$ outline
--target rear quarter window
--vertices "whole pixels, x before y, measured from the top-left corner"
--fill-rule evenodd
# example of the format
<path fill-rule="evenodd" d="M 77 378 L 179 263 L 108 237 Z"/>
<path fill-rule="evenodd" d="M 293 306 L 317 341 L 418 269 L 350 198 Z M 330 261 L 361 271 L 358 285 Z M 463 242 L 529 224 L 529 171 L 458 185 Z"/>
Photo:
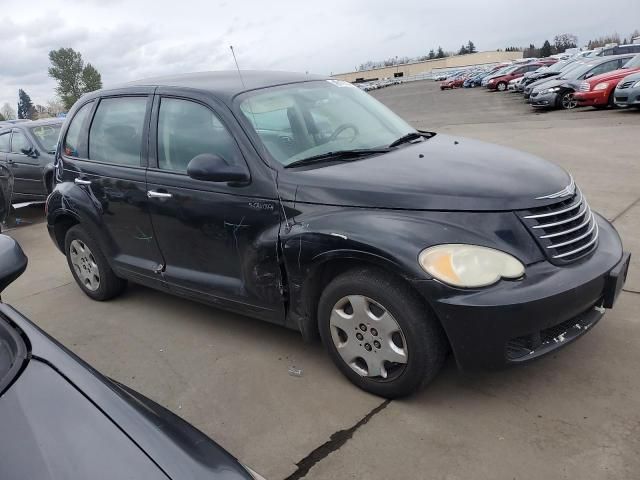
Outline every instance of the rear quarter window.
<path fill-rule="evenodd" d="M 0 134 L 0 152 L 5 152 L 5 153 L 10 151 L 10 132 L 6 132 L 2 134 Z"/>

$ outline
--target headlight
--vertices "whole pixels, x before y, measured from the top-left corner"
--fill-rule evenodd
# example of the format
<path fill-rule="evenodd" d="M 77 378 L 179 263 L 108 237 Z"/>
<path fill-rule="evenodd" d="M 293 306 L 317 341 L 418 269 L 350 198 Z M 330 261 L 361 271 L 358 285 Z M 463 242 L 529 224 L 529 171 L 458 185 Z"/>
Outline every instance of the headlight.
<path fill-rule="evenodd" d="M 541 94 L 554 93 L 559 91 L 560 89 L 560 87 L 553 87 L 544 90 L 540 92 Z"/>
<path fill-rule="evenodd" d="M 608 88 L 609 84 L 606 82 L 602 82 L 604 83 L 599 83 L 595 86 L 593 90 L 596 91 L 604 90 Z"/>
<path fill-rule="evenodd" d="M 512 279 L 518 279 L 524 275 L 525 269 L 522 263 L 512 256 L 501 251 L 486 247 L 462 244 L 444 244 L 427 248 L 419 254 L 419 263 L 424 270 L 435 278 L 445 283 L 453 286 L 474 288 L 488 286 L 498 282 L 501 278 Z"/>

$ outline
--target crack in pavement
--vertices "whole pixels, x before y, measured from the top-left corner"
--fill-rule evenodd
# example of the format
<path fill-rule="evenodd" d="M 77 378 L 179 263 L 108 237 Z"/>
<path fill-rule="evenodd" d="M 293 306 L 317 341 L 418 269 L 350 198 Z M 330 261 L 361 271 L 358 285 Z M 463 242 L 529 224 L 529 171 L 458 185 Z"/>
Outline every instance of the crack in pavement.
<path fill-rule="evenodd" d="M 377 414 L 388 406 L 391 400 L 386 400 L 373 409 L 353 426 L 347 429 L 340 430 L 332 434 L 329 440 L 309 453 L 306 457 L 296 464 L 297 468 L 295 472 L 288 476 L 285 480 L 299 480 L 306 476 L 312 467 L 332 453 L 340 449 L 353 435 L 360 427 L 364 425 Z"/>
<path fill-rule="evenodd" d="M 628 293 L 636 294 L 640 295 L 640 291 L 637 291 L 625 289 L 623 287 L 622 291 Z"/>
<path fill-rule="evenodd" d="M 611 223 L 613 223 L 618 219 L 625 214 L 640 202 L 640 197 L 633 202 L 624 209 L 618 214 L 614 217 L 612 218 Z"/>

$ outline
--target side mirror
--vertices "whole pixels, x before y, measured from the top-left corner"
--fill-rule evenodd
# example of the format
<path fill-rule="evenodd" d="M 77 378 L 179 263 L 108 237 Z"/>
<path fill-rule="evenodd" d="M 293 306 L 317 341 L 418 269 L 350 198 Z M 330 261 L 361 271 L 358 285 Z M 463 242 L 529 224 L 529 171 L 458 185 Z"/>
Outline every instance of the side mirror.
<path fill-rule="evenodd" d="M 36 149 L 33 147 L 28 147 L 30 148 L 25 148 L 21 149 L 21 151 L 23 154 L 33 158 L 37 158 L 38 157 L 38 153 Z"/>
<path fill-rule="evenodd" d="M 586 79 L 590 78 L 594 76 L 594 73 L 592 72 L 588 72 L 590 73 L 585 74 L 583 78 Z"/>
<path fill-rule="evenodd" d="M 187 167 L 187 173 L 192 179 L 215 182 L 223 182 L 244 183 L 249 180 L 249 176 L 245 169 L 236 165 L 230 165 L 221 157 L 216 154 L 199 154 L 191 160 Z"/>
<path fill-rule="evenodd" d="M 18 243 L 12 238 L 5 235 L 0 235 L 0 291 L 2 291 L 23 273 L 27 265 L 27 258 Z"/>

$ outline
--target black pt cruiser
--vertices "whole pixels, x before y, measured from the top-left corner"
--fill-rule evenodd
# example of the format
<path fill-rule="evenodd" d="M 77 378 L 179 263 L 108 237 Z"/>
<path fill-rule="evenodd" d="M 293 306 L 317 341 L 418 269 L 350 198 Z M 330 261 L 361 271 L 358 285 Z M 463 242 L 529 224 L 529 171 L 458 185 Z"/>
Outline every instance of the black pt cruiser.
<path fill-rule="evenodd" d="M 47 203 L 49 233 L 63 253 L 80 288 L 94 300 L 107 300 L 121 293 L 127 280 L 299 330 L 306 340 L 320 336 L 337 367 L 357 386 L 388 398 L 409 394 L 435 377 L 450 349 L 461 369 L 494 368 L 530 361 L 572 341 L 590 329 L 612 305 L 625 280 L 629 259 L 613 226 L 591 208 L 568 172 L 534 156 L 481 142 L 416 130 L 369 95 L 348 83 L 302 74 L 250 71 L 203 73 L 146 80 L 84 95 L 73 108 L 62 130 L 56 158 L 56 186 Z"/>

